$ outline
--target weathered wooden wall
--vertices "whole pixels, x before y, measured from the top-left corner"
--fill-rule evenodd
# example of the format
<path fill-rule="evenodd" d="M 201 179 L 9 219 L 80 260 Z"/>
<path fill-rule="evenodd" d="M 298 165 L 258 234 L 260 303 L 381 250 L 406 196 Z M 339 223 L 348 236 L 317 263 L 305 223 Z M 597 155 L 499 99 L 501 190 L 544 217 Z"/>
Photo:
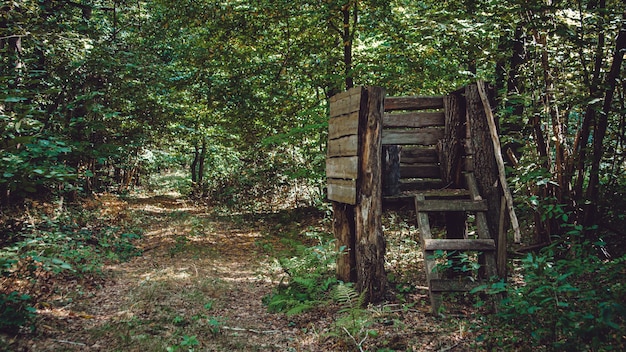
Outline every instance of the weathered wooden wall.
<path fill-rule="evenodd" d="M 385 185 L 385 189 L 410 190 L 422 187 L 416 179 L 440 179 L 441 176 L 436 146 L 439 140 L 443 139 L 445 119 L 443 108 L 443 96 L 433 97 L 386 97 L 384 109 L 382 140 L 383 147 L 390 146 L 398 146 L 400 150 L 399 163 L 399 185 Z M 392 165 L 385 168 L 393 170 Z"/>

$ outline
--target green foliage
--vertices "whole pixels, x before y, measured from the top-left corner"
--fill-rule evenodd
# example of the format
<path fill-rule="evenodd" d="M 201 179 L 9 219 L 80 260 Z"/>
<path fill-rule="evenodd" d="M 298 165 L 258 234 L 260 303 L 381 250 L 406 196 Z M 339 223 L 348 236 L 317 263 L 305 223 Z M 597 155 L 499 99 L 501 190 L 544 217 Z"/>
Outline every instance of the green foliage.
<path fill-rule="evenodd" d="M 191 352 L 195 351 L 195 347 L 199 346 L 200 344 L 196 336 L 193 336 L 183 335 L 180 343 L 176 345 L 167 347 L 166 350 L 168 352 L 173 352 L 182 350 L 184 351 Z"/>
<path fill-rule="evenodd" d="M 287 258 L 279 258 L 276 262 L 280 267 L 285 275 L 281 278 L 280 284 L 274 289 L 272 293 L 263 299 L 270 312 L 285 312 L 289 315 L 295 315 L 331 300 L 330 294 L 332 287 L 336 286 L 339 282 L 336 278 L 335 268 L 336 258 L 339 254 L 336 250 L 334 240 L 326 241 L 319 237 L 319 244 L 311 247 L 299 246 L 298 251 L 298 256 Z"/>
<path fill-rule="evenodd" d="M 14 332 L 19 328 L 28 324 L 34 318 L 36 310 L 30 305 L 31 298 L 29 295 L 23 294 L 14 291 L 7 294 L 0 292 L 0 331 L 7 331 Z"/>
<path fill-rule="evenodd" d="M 36 303 L 38 299 L 47 298 L 40 291 L 40 287 L 53 284 L 50 278 L 55 277 L 61 281 L 65 279 L 82 279 L 100 275 L 105 261 L 129 259 L 141 253 L 132 242 L 140 238 L 138 234 L 101 223 L 90 214 L 73 208 L 71 212 L 62 212 L 53 217 L 40 214 L 31 215 L 30 220 L 22 228 L 11 234 L 0 250 L 0 273 L 6 285 L 0 294 L 0 329 L 13 329 L 28 323 L 36 312 L 28 305 L 32 301 Z M 11 282 L 28 282 L 26 286 L 20 285 L 20 290 L 28 292 L 5 292 L 11 288 Z M 31 299 L 34 294 L 38 295 Z"/>
<path fill-rule="evenodd" d="M 334 326 L 335 330 L 328 335 L 336 337 L 355 345 L 360 351 L 364 351 L 363 347 L 364 343 L 368 337 L 377 337 L 377 331 L 369 328 L 374 322 L 371 312 L 364 308 L 365 295 L 365 291 L 360 294 L 350 285 L 341 283 L 335 287 L 335 291 L 333 296 L 336 302 L 340 304 L 341 308 L 338 312 L 339 316 L 336 320 Z"/>
<path fill-rule="evenodd" d="M 464 275 L 473 280 L 477 275 L 477 273 L 481 266 L 478 262 L 478 256 L 482 253 L 478 252 L 469 252 L 465 251 L 461 252 L 457 251 L 450 251 L 436 250 L 430 259 L 434 259 L 436 263 L 433 270 L 440 274 L 451 273 L 459 273 Z"/>
<path fill-rule="evenodd" d="M 584 239 L 578 227 L 568 233 L 568 237 L 543 250 L 538 254 L 529 254 L 522 259 L 522 273 L 526 284 L 520 286 L 506 285 L 501 282 L 485 287 L 489 293 L 497 294 L 506 293 L 499 310 L 493 320 L 493 329 L 480 337 L 488 346 L 508 349 L 530 343 L 536 346 L 546 346 L 552 350 L 622 350 L 626 345 L 624 334 L 626 327 L 626 290 L 623 266 L 626 261 L 626 256 L 608 260 L 599 258 L 600 247 L 604 245 L 601 241 L 592 243 Z"/>

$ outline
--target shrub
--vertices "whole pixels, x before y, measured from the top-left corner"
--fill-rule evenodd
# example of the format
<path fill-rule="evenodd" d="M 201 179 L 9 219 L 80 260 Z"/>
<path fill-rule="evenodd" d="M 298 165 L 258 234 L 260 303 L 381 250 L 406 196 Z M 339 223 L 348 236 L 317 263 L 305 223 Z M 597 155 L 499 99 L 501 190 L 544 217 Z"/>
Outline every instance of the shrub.
<path fill-rule="evenodd" d="M 626 261 L 626 256 L 613 259 L 602 259 L 598 256 L 599 248 L 604 245 L 601 241 L 593 243 L 584 239 L 578 226 L 568 233 L 566 238 L 544 249 L 538 254 L 528 254 L 522 261 L 522 272 L 525 284 L 518 286 L 496 283 L 487 288 L 487 292 L 499 294 L 505 292 L 505 298 L 501 301 L 500 308 L 493 321 L 494 329 L 479 337 L 492 347 L 510 347 L 522 342 L 557 350 L 623 350 L 626 346 L 625 332 L 626 316 L 626 276 L 623 268 Z"/>

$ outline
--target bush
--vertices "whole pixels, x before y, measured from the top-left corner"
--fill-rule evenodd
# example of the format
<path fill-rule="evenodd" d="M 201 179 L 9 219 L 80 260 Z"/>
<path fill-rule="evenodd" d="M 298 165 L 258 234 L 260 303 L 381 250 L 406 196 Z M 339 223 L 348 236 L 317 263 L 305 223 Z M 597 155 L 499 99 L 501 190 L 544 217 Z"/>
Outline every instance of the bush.
<path fill-rule="evenodd" d="M 491 293 L 506 293 L 505 298 L 501 301 L 500 308 L 493 321 L 493 329 L 481 337 L 490 347 L 511 348 L 519 344 L 541 346 L 545 346 L 552 350 L 624 350 L 626 346 L 625 332 L 626 322 L 626 273 L 623 268 L 626 261 L 626 256 L 608 260 L 599 258 L 600 247 L 605 244 L 600 241 L 592 243 L 582 237 L 581 228 L 575 227 L 565 238 L 544 249 L 538 254 L 528 254 L 522 261 L 522 273 L 525 285 L 517 286 L 495 283 L 486 290 Z"/>

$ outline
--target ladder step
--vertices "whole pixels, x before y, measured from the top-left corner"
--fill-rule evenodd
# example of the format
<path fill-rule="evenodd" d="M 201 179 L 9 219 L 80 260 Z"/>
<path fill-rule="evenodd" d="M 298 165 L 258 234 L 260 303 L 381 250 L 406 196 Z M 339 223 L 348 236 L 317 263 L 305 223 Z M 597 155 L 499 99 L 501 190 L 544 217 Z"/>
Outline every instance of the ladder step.
<path fill-rule="evenodd" d="M 467 292 L 485 283 L 480 281 L 460 280 L 431 279 L 429 283 L 430 291 L 433 292 Z"/>
<path fill-rule="evenodd" d="M 464 211 L 483 212 L 488 210 L 487 200 L 467 200 L 463 199 L 457 200 L 448 200 L 436 199 L 424 200 L 416 199 L 415 202 L 416 210 L 419 212 Z"/>
<path fill-rule="evenodd" d="M 495 241 L 492 239 L 431 239 L 425 238 L 423 241 L 424 250 L 428 251 L 441 250 L 455 250 L 478 251 L 496 251 Z"/>

